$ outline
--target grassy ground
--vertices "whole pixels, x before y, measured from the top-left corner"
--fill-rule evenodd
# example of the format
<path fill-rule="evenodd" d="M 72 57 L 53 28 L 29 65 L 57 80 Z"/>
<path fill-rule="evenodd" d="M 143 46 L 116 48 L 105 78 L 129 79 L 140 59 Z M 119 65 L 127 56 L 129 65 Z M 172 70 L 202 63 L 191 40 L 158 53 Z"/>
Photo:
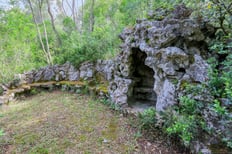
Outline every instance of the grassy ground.
<path fill-rule="evenodd" d="M 114 113 L 105 106 L 87 96 L 55 91 L 57 92 L 45 93 L 41 93 L 35 96 L 27 98 L 24 100 L 14 102 L 9 105 L 1 107 L 0 112 L 1 115 L 0 120 L 0 128 L 4 128 L 4 136 L 0 137 L 0 154 L 23 153 L 39 153 L 43 154 L 50 153 L 81 153 L 85 154 L 92 153 L 135 153 L 137 144 L 134 133 L 129 129 L 128 120 L 120 115 L 121 114 Z"/>

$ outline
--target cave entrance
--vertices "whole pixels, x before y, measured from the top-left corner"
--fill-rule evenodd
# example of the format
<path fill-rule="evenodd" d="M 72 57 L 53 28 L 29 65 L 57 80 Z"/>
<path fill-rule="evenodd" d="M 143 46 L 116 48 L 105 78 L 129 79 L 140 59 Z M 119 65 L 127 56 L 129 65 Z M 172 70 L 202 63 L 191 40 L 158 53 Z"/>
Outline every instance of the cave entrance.
<path fill-rule="evenodd" d="M 129 97 L 128 105 L 139 110 L 144 109 L 151 107 L 155 107 L 156 103 L 156 94 L 153 89 L 154 83 L 154 71 L 149 67 L 145 65 L 145 60 L 147 56 L 146 53 L 137 48 L 133 48 L 132 51 L 132 69 L 131 67 L 132 74 L 131 78 L 133 81 L 134 82 L 131 93 Z"/>

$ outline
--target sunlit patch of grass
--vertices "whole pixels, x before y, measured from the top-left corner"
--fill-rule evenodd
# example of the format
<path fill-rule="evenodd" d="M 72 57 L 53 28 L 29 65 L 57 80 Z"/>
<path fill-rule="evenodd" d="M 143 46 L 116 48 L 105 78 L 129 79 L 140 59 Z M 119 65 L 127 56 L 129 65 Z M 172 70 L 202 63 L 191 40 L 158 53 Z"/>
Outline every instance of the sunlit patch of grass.
<path fill-rule="evenodd" d="M 0 153 L 44 153 L 42 154 L 51 153 L 128 153 L 132 153 L 134 150 L 136 142 L 133 133 L 127 129 L 128 123 L 127 119 L 108 109 L 108 107 L 103 105 L 96 100 L 92 99 L 87 96 L 78 94 L 71 94 L 58 91 L 47 93 L 41 93 L 22 101 L 13 102 L 8 105 L 0 108 L 0 114 L 4 115 L 0 119 L 0 125 L 4 130 L 4 135 L 0 139 Z"/>

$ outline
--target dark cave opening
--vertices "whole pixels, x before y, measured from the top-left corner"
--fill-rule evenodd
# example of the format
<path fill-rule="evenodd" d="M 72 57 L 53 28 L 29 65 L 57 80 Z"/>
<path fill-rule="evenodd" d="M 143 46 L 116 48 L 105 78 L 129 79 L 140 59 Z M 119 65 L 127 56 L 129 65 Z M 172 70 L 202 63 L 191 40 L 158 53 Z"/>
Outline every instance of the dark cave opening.
<path fill-rule="evenodd" d="M 132 89 L 132 91 L 130 95 L 128 105 L 131 106 L 137 105 L 142 107 L 150 107 L 150 106 L 154 107 L 156 103 L 156 94 L 153 89 L 154 83 L 154 71 L 149 67 L 145 65 L 145 60 L 147 57 L 146 53 L 137 48 L 133 48 L 132 51 L 132 63 L 131 67 L 132 71 L 131 78 L 134 82 Z"/>

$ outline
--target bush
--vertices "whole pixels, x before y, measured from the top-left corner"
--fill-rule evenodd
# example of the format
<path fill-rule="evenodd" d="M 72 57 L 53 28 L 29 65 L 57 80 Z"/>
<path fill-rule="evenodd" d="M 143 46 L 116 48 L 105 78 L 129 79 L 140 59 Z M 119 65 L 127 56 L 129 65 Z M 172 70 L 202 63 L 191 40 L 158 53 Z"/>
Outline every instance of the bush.
<path fill-rule="evenodd" d="M 102 34 L 91 33 L 87 34 L 82 34 L 82 35 L 74 31 L 69 37 L 64 36 L 63 44 L 60 54 L 59 52 L 55 58 L 55 62 L 58 63 L 64 63 L 68 61 L 72 63 L 73 65 L 78 66 L 83 62 L 86 61 L 95 61 L 98 59 L 104 59 L 105 55 L 105 54 L 109 54 L 110 52 L 114 53 L 114 48 L 111 41 L 112 41 L 110 38 L 106 39 L 98 36 Z"/>
<path fill-rule="evenodd" d="M 165 121 L 164 130 L 170 135 L 176 135 L 181 139 L 185 146 L 189 146 L 191 142 L 198 138 L 201 134 L 202 132 L 205 128 L 205 123 L 202 117 L 201 116 L 201 111 L 203 107 L 203 104 L 192 99 L 186 96 L 184 96 L 180 98 L 180 102 L 178 106 L 171 107 L 173 108 L 168 110 L 170 110 L 170 111 L 174 109 L 174 111 L 170 112 L 167 114 L 163 115 L 164 120 L 165 119 L 169 119 L 166 123 Z"/>
<path fill-rule="evenodd" d="M 156 129 L 156 112 L 154 108 L 148 108 L 150 109 L 147 109 L 143 112 L 141 114 L 140 112 L 138 116 L 139 120 L 139 124 L 138 122 L 140 130 L 154 130 L 155 127 Z"/>

